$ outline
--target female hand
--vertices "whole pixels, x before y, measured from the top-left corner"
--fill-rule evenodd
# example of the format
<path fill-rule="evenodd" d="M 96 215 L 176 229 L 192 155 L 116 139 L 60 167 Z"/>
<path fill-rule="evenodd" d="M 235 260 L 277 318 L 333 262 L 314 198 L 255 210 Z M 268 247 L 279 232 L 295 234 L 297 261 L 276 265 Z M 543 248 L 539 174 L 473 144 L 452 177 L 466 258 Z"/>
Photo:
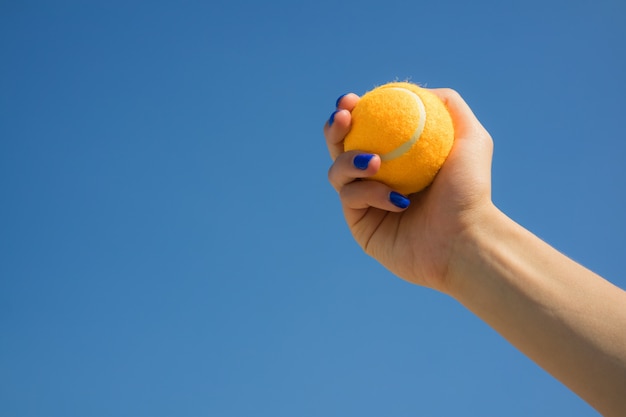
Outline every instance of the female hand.
<path fill-rule="evenodd" d="M 351 126 L 351 112 L 360 98 L 351 92 L 337 100 L 337 109 L 323 128 L 326 140 L 333 163 L 328 172 L 329 181 L 339 194 L 345 218 L 354 237 L 364 251 L 376 259 L 393 273 L 410 282 L 446 292 L 446 275 L 452 258 L 456 240 L 470 226 L 484 218 L 492 207 L 491 198 L 491 163 L 493 144 L 490 135 L 481 125 L 465 102 L 455 91 L 447 89 L 430 90 L 441 98 L 451 114 L 455 130 L 455 142 L 450 154 L 432 184 L 427 189 L 407 197 L 399 194 L 380 182 L 361 180 L 373 176 L 380 167 L 381 162 L 378 156 L 356 151 L 343 152 L 343 141 Z"/>
<path fill-rule="evenodd" d="M 459 301 L 534 361 L 606 416 L 625 416 L 626 410 L 626 292 L 565 256 L 500 212 L 491 202 L 490 169 L 493 145 L 490 137 L 458 94 L 450 90 L 433 90 L 445 103 L 452 117 L 455 130 L 455 142 L 450 154 L 432 184 L 425 190 L 406 199 L 380 182 L 363 181 L 377 172 L 381 163 L 378 157 L 355 152 L 343 152 L 343 140 L 350 128 L 351 112 L 360 98 L 352 93 L 342 97 L 324 130 L 329 150 L 334 162 L 329 171 L 329 180 L 339 194 L 346 220 L 355 238 L 365 251 L 397 275 L 411 282 L 442 291 Z"/>

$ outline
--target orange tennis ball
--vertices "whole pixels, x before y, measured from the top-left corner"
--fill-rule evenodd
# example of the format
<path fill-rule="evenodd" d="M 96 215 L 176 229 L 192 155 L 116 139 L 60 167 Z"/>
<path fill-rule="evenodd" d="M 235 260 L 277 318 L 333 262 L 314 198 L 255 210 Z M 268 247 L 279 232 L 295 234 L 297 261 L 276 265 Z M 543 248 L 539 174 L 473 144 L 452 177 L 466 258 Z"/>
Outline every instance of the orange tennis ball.
<path fill-rule="evenodd" d="M 363 95 L 352 112 L 352 127 L 344 141 L 344 151 L 358 150 L 379 155 L 382 161 L 380 171 L 370 179 L 382 182 L 399 192 L 405 194 L 415 193 L 430 185 L 449 154 L 454 140 L 454 130 L 451 117 L 442 101 L 433 93 L 414 84 L 406 82 L 397 82 L 383 85 L 372 90 Z"/>

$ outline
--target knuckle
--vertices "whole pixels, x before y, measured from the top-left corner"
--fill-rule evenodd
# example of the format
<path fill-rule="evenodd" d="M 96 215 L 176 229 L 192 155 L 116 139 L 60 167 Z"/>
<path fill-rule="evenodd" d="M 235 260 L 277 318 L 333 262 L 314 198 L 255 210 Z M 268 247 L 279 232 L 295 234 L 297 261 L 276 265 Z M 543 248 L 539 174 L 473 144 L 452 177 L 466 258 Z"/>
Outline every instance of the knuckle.
<path fill-rule="evenodd" d="M 442 90 L 445 94 L 447 96 L 452 99 L 461 99 L 461 97 L 460 93 L 456 90 L 452 88 L 443 88 Z"/>

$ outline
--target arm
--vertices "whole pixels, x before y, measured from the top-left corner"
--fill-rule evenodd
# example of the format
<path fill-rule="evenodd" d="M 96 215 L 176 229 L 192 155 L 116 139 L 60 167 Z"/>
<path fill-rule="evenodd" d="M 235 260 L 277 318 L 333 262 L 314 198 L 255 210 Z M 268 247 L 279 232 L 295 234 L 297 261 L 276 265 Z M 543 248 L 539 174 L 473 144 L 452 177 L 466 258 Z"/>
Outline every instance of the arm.
<path fill-rule="evenodd" d="M 626 293 L 612 284 L 564 256 L 491 206 L 485 213 L 485 220 L 477 222 L 465 235 L 458 238 L 448 278 L 448 293 L 464 305 L 540 366 L 568 387 L 605 416 L 626 416 Z"/>
<path fill-rule="evenodd" d="M 350 128 L 350 113 L 360 98 L 352 93 L 341 98 L 337 110 L 325 126 L 325 135 L 333 163 L 329 171 L 329 180 L 340 196 L 345 217 L 355 239 L 364 250 L 401 278 L 416 284 L 432 288 L 452 296 L 477 315 L 528 356 L 606 416 L 626 415 L 626 293 L 558 252 L 505 216 L 491 202 L 490 168 L 493 144 L 490 137 L 458 94 L 450 90 L 434 90 L 448 107 L 455 125 L 455 144 L 445 164 L 430 187 L 401 201 L 383 184 L 372 181 L 357 181 L 375 174 L 381 165 L 378 156 L 371 156 L 366 167 L 354 163 L 359 152 L 343 152 L 343 138 Z"/>

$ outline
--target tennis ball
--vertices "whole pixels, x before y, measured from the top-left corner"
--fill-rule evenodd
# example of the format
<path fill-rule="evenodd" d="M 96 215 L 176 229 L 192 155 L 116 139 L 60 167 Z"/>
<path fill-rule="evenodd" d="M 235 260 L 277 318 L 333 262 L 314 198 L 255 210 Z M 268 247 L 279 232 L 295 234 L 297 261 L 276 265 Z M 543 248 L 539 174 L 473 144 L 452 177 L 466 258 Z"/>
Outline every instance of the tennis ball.
<path fill-rule="evenodd" d="M 382 162 L 380 169 L 371 179 L 382 182 L 401 193 L 409 194 L 421 191 L 431 183 L 446 159 L 452 147 L 454 139 L 454 130 L 451 117 L 442 101 L 433 93 L 414 84 L 406 82 L 396 82 L 383 85 L 372 90 L 363 95 L 352 112 L 352 126 L 344 141 L 344 151 L 358 150 L 379 155 Z"/>

